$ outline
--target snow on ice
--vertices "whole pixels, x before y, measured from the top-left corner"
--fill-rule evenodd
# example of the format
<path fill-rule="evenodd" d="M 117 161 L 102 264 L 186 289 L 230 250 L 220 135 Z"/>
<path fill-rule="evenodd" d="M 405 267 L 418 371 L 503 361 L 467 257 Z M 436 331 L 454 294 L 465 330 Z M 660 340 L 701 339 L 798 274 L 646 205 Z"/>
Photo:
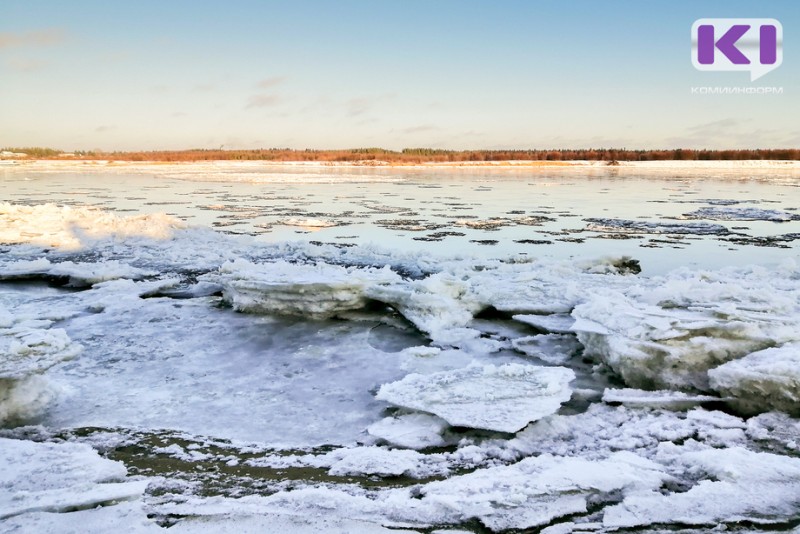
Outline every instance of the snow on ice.
<path fill-rule="evenodd" d="M 58 512 L 92 508 L 100 505 L 139 498 L 147 487 L 148 481 L 126 481 L 127 470 L 122 463 L 101 458 L 92 448 L 85 444 L 67 443 L 36 443 L 31 441 L 0 438 L 0 485 L 4 490 L 0 495 L 0 520 L 25 513 L 41 511 Z"/>

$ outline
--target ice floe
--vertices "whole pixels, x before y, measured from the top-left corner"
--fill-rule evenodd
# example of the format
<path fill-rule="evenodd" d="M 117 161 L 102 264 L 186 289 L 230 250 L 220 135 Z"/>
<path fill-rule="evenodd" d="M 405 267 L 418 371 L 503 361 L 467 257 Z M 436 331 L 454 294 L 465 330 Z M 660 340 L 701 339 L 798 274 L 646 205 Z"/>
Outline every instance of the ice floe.
<path fill-rule="evenodd" d="M 617 452 L 602 460 L 595 461 L 573 457 L 556 457 L 546 454 L 525 459 L 513 465 L 485 469 L 439 482 L 430 483 L 421 490 L 421 508 L 433 508 L 431 512 L 451 522 L 460 522 L 476 517 L 491 530 L 522 529 L 546 525 L 556 518 L 586 512 L 589 504 L 598 504 L 618 493 L 626 494 L 656 489 L 671 478 L 659 464 L 627 452 Z"/>
<path fill-rule="evenodd" d="M 451 425 L 505 432 L 516 432 L 531 422 L 553 413 L 570 398 L 572 392 L 568 385 L 575 375 L 572 370 L 561 367 L 542 367 L 518 364 L 508 364 L 500 366 L 488 365 L 482 366 L 476 365 L 461 369 L 425 375 L 411 374 L 399 381 L 381 386 L 376 397 L 396 405 L 435 414 L 445 420 Z"/>
<path fill-rule="evenodd" d="M 671 461 L 691 472 L 692 477 L 702 479 L 685 492 L 664 494 L 655 491 L 627 496 L 622 503 L 608 508 L 602 518 L 605 527 L 626 528 L 648 525 L 678 524 L 683 525 L 718 525 L 722 523 L 734 524 L 744 522 L 766 525 L 786 522 L 800 513 L 800 459 L 772 454 L 754 452 L 738 447 L 682 451 L 681 447 L 665 447 Z"/>
<path fill-rule="evenodd" d="M 448 425 L 446 421 L 436 416 L 423 413 L 411 413 L 392 417 L 387 417 L 369 426 L 366 430 L 372 435 L 396 446 L 412 449 L 422 449 L 432 447 L 440 447 L 448 444 L 447 440 L 442 436 Z"/>
<path fill-rule="evenodd" d="M 683 217 L 689 219 L 724 220 L 753 221 L 761 221 L 784 222 L 797 220 L 800 216 L 784 211 L 747 207 L 704 207 L 697 210 L 684 214 Z"/>
<path fill-rule="evenodd" d="M 721 401 L 718 397 L 707 395 L 693 395 L 678 391 L 646 391 L 629 388 L 615 389 L 611 388 L 607 388 L 602 395 L 603 402 L 610 403 L 620 403 L 628 406 L 643 407 L 658 407 L 676 409 L 684 409 L 708 402 Z"/>
<path fill-rule="evenodd" d="M 339 313 L 363 308 L 367 302 L 366 286 L 373 284 L 397 282 L 400 278 L 389 269 L 369 269 L 349 268 L 321 263 L 314 265 L 297 265 L 283 261 L 255 264 L 242 259 L 222 265 L 218 274 L 205 276 L 205 280 L 221 283 L 224 290 L 223 297 L 238 311 L 306 316 L 322 319 L 331 317 Z"/>
<path fill-rule="evenodd" d="M 0 520 L 25 513 L 41 511 L 60 512 L 92 508 L 100 505 L 139 498 L 147 487 L 148 481 L 126 481 L 127 470 L 122 463 L 101 458 L 89 445 L 70 443 L 36 443 L 31 441 L 0 438 L 0 462 L 4 467 L 0 472 L 0 487 L 5 488 L 0 494 Z"/>
<path fill-rule="evenodd" d="M 585 230 L 599 232 L 639 233 L 650 234 L 672 234 L 721 235 L 728 234 L 729 230 L 722 225 L 707 223 L 676 223 L 652 222 L 606 218 L 588 218 L 583 220 L 588 223 Z"/>
<path fill-rule="evenodd" d="M 749 354 L 739 359 L 731 361 L 709 371 L 710 383 L 711 387 L 723 394 L 734 398 L 736 408 L 746 413 L 757 413 L 772 410 L 781 410 L 798 417 L 800 413 L 800 342 L 793 342 L 777 347 L 770 348 Z"/>

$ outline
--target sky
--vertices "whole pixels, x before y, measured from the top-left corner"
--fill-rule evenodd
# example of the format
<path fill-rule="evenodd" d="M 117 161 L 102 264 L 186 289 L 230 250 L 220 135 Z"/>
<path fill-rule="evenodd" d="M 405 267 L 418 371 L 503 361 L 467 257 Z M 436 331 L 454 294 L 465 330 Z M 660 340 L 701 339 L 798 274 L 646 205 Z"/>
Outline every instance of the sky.
<path fill-rule="evenodd" d="M 68 150 L 150 150 L 204 148 L 288 148 L 427 147 L 452 149 L 601 148 L 771 148 L 800 146 L 800 3 L 792 1 L 492 1 L 448 0 L 214 1 L 3 0 L 0 4 L 0 147 L 46 146 Z M 785 29 L 783 65 L 752 83 L 746 72 L 702 72 L 692 67 L 691 28 L 697 18 L 775 17 Z M 692 94 L 692 87 L 782 87 L 782 94 Z"/>

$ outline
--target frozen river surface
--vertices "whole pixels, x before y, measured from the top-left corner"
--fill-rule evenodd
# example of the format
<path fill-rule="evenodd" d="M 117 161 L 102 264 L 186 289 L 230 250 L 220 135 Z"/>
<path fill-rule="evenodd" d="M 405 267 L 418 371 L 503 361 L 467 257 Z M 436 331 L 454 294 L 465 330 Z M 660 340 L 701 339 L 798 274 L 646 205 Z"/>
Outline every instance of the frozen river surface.
<path fill-rule="evenodd" d="M 796 530 L 800 522 L 800 229 L 800 180 L 794 171 L 752 169 L 640 172 L 628 169 L 387 169 L 239 164 L 92 166 L 3 166 L 0 212 L 0 485 L 0 525 L 19 532 L 144 531 L 230 532 L 243 530 L 301 532 L 472 531 L 615 532 Z"/>

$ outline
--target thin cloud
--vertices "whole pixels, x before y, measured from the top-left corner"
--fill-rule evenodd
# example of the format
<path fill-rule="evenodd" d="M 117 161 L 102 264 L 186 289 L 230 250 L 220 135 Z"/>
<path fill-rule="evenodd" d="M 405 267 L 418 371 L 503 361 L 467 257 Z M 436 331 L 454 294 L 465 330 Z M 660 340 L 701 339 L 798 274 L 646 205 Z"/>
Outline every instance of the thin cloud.
<path fill-rule="evenodd" d="M 278 96 L 280 95 L 263 93 L 250 96 L 247 103 L 246 107 L 247 109 L 252 108 L 269 107 L 274 106 L 281 102 L 282 97 Z"/>
<path fill-rule="evenodd" d="M 425 124 L 406 128 L 400 131 L 405 134 L 410 134 L 426 132 L 441 130 L 439 127 L 431 124 Z"/>
<path fill-rule="evenodd" d="M 192 89 L 193 92 L 203 93 L 208 92 L 212 92 L 216 90 L 217 89 L 216 85 L 212 84 L 196 84 Z"/>
<path fill-rule="evenodd" d="M 95 128 L 94 131 L 98 133 L 102 133 L 110 131 L 116 129 L 116 125 L 102 125 Z"/>
<path fill-rule="evenodd" d="M 751 119 L 728 118 L 701 124 L 700 124 L 687 128 L 688 132 L 703 133 L 721 133 L 730 131 L 731 129 L 738 128 L 750 121 Z"/>
<path fill-rule="evenodd" d="M 0 32 L 0 49 L 19 47 L 31 46 L 35 47 L 50 46 L 63 42 L 66 38 L 66 34 L 64 30 L 59 28 L 48 28 L 50 29 L 37 30 L 26 32 Z"/>
<path fill-rule="evenodd" d="M 365 113 L 370 110 L 373 104 L 372 99 L 366 98 L 355 98 L 349 100 L 346 102 L 347 110 L 347 114 L 352 117 L 360 115 Z"/>
<path fill-rule="evenodd" d="M 281 75 L 280 77 L 272 77 L 261 80 L 257 84 L 258 88 L 267 89 L 274 87 L 283 83 L 287 79 Z"/>
<path fill-rule="evenodd" d="M 31 72 L 40 70 L 44 68 L 49 64 L 47 61 L 31 58 L 10 58 L 4 63 L 11 69 L 18 72 Z"/>
<path fill-rule="evenodd" d="M 395 95 L 394 93 L 367 97 L 359 97 L 350 99 L 345 102 L 346 114 L 351 117 L 362 115 L 368 112 L 377 104 L 383 101 L 393 99 Z"/>

